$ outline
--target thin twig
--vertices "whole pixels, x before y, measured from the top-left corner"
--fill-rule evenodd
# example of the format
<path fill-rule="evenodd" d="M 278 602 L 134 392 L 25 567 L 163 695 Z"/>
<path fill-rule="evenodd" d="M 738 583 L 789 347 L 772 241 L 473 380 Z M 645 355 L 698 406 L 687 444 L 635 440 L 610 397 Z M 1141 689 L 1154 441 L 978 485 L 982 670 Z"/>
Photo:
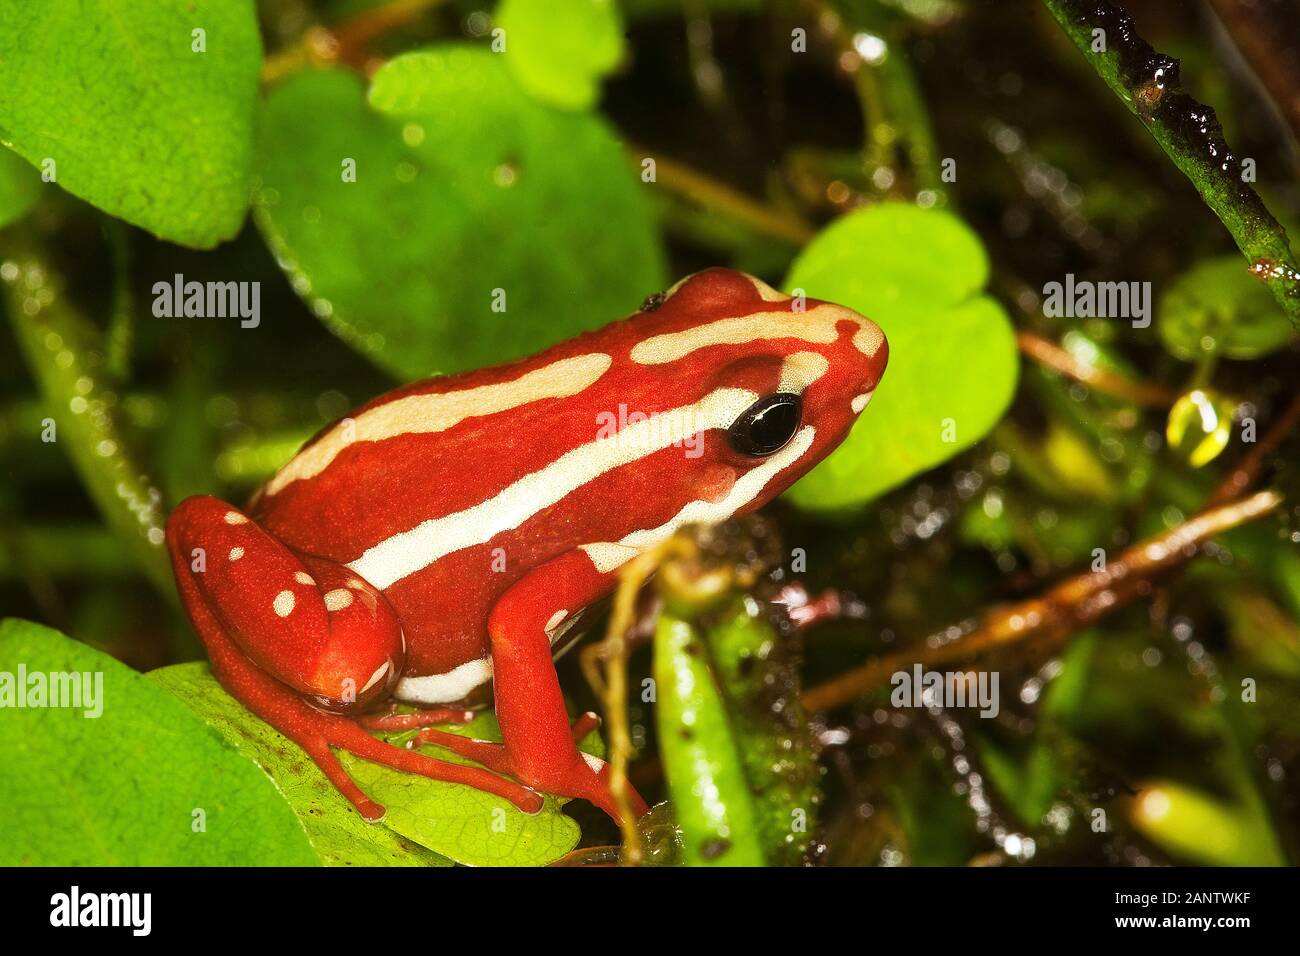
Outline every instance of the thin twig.
<path fill-rule="evenodd" d="M 1169 408 L 1178 397 L 1175 393 L 1160 386 L 1131 380 L 1113 371 L 1089 363 L 1053 342 L 1032 332 L 1022 330 L 1017 333 L 1017 343 L 1021 352 L 1040 364 L 1070 378 L 1085 384 L 1105 394 L 1141 405 L 1159 408 Z"/>
<path fill-rule="evenodd" d="M 368 47 L 385 34 L 415 21 L 427 11 L 442 4 L 447 0 L 389 0 L 389 2 L 368 9 L 332 28 L 317 26 L 309 28 L 298 41 L 270 56 L 264 60 L 261 76 L 263 83 L 269 84 L 308 66 L 324 67 L 340 61 L 361 69 L 369 55 Z"/>
<path fill-rule="evenodd" d="M 1207 500 L 1206 507 L 1211 507 L 1232 499 L 1241 494 L 1258 476 L 1266 456 L 1273 451 L 1290 432 L 1300 424 L 1300 394 L 1296 394 L 1282 414 L 1272 423 L 1264 436 L 1229 475 L 1216 488 Z"/>
<path fill-rule="evenodd" d="M 627 149 L 638 165 L 646 158 L 654 158 L 656 180 L 668 190 L 708 209 L 715 210 L 761 234 L 800 246 L 808 242 L 816 232 L 815 227 L 796 213 L 768 206 L 686 165 L 629 142 Z"/>
<path fill-rule="evenodd" d="M 1061 636 L 1093 622 L 1134 599 L 1146 590 L 1153 576 L 1187 562 L 1205 541 L 1223 532 L 1268 514 L 1280 505 L 1282 497 L 1270 489 L 1205 511 L 1170 529 L 1129 548 L 1102 570 L 1073 576 L 1039 596 L 988 612 L 977 627 L 958 638 L 942 642 L 940 637 L 873 660 L 804 694 L 803 701 L 808 710 L 824 710 L 843 705 L 887 683 L 891 674 L 914 664 L 933 665 L 969 658 L 1044 634 Z"/>

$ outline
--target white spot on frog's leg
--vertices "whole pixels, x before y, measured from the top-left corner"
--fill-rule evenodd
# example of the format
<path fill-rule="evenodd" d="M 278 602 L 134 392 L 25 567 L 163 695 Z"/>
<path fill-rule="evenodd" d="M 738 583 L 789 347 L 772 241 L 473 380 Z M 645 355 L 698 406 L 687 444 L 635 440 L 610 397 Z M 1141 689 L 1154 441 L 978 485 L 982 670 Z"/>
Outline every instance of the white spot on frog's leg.
<path fill-rule="evenodd" d="M 324 603 L 327 611 L 333 612 L 347 608 L 353 603 L 353 596 L 352 591 L 342 588 L 329 591 L 324 596 Z"/>
<path fill-rule="evenodd" d="M 247 523 L 249 519 L 245 516 L 237 511 L 231 510 L 224 515 L 224 520 L 227 525 L 237 525 Z"/>
<path fill-rule="evenodd" d="M 580 752 L 580 755 L 590 768 L 598 773 L 606 766 L 606 762 L 594 755 L 584 752 Z"/>
<path fill-rule="evenodd" d="M 362 693 L 368 690 L 384 677 L 388 670 L 391 662 L 385 661 L 371 676 L 361 690 Z"/>
<path fill-rule="evenodd" d="M 561 609 L 554 613 L 545 625 L 544 629 L 549 636 L 559 624 L 567 617 L 568 613 L 567 609 Z"/>
<path fill-rule="evenodd" d="M 353 577 L 348 580 L 347 586 L 361 591 L 366 591 L 367 589 L 366 583 L 357 578 Z"/>
<path fill-rule="evenodd" d="M 310 586 L 314 586 L 316 583 L 312 576 L 302 571 L 294 573 L 294 579 L 299 583 Z"/>
<path fill-rule="evenodd" d="M 491 680 L 493 672 L 492 660 L 485 658 L 464 663 L 443 674 L 414 677 L 402 677 L 393 695 L 400 700 L 413 703 L 433 704 L 453 702 L 464 699 L 474 689 Z"/>
<path fill-rule="evenodd" d="M 229 550 L 228 558 L 231 562 L 236 561 L 242 558 L 245 553 L 245 549 L 241 547 L 235 547 Z"/>
<path fill-rule="evenodd" d="M 288 616 L 293 610 L 295 606 L 295 597 L 292 591 L 286 590 L 280 592 L 275 596 L 272 606 L 275 613 L 282 618 Z"/>
<path fill-rule="evenodd" d="M 655 528 L 633 531 L 618 542 L 603 542 L 580 545 L 598 571 L 604 573 L 614 570 L 641 551 L 668 538 L 684 525 L 694 523 L 709 525 L 721 523 L 757 497 L 772 478 L 786 468 L 796 463 L 812 445 L 816 433 L 814 426 L 804 426 L 784 448 L 761 464 L 738 478 L 726 496 L 716 501 L 695 500 L 688 503 L 669 521 Z"/>
<path fill-rule="evenodd" d="M 867 406 L 872 396 L 873 392 L 868 392 L 857 396 L 852 399 L 851 404 L 852 411 L 856 414 L 860 414 Z"/>

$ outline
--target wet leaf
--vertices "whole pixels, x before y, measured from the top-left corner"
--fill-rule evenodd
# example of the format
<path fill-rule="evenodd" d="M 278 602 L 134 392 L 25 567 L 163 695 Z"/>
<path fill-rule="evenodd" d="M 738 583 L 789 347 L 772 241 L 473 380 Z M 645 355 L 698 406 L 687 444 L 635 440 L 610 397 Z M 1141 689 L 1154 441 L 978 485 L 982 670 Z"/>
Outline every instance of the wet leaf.
<path fill-rule="evenodd" d="M 1199 263 L 1180 276 L 1161 297 L 1157 307 L 1156 324 L 1161 341 L 1170 353 L 1183 360 L 1192 361 L 1208 354 L 1216 354 L 1232 359 L 1251 359 L 1266 355 L 1284 346 L 1292 334 L 1292 326 L 1265 284 L 1252 276 L 1241 256 L 1231 255 Z"/>
<path fill-rule="evenodd" d="M 890 343 L 890 365 L 872 400 L 843 446 L 795 485 L 790 494 L 802 508 L 827 509 L 861 504 L 952 457 L 981 439 L 1002 416 L 1014 392 L 1019 368 L 1012 326 L 1001 305 L 980 293 L 988 277 L 988 260 L 976 235 L 952 213 L 890 202 L 860 210 L 833 222 L 803 250 L 785 281 L 785 290 L 802 289 L 809 295 L 852 307 L 880 323 Z"/>
<path fill-rule="evenodd" d="M 505 31 L 505 61 L 522 89 L 542 102 L 566 109 L 586 109 L 593 105 L 599 96 L 601 79 L 616 66 L 622 55 L 624 43 L 622 19 L 614 0 L 549 0 L 545 4 L 532 0 L 503 0 L 494 17 L 495 23 Z"/>
<path fill-rule="evenodd" d="M 664 264 L 642 187 L 607 124 L 593 115 L 559 112 L 521 95 L 500 56 L 463 45 L 448 44 L 391 59 L 374 77 L 368 103 L 359 78 L 344 71 L 299 74 L 271 92 L 262 117 L 261 180 L 256 202 L 258 224 L 301 292 L 334 332 L 396 376 L 412 378 L 493 364 L 524 355 L 635 310 L 646 295 L 664 287 Z M 345 181 L 350 162 L 355 162 L 355 182 Z"/>
<path fill-rule="evenodd" d="M 230 696 L 214 678 L 206 662 L 175 665 L 150 672 L 146 677 L 170 693 L 219 732 L 226 741 L 259 766 L 275 781 L 299 820 L 322 863 L 339 866 L 418 865 L 451 865 L 451 861 L 407 840 L 382 824 L 367 823 L 319 770 L 305 752 Z"/>
<path fill-rule="evenodd" d="M 238 233 L 248 204 L 253 118 L 261 59 L 261 43 L 253 7 L 243 0 L 191 0 L 185 4 L 102 0 L 0 4 L 0 138 L 36 167 L 51 161 L 58 185 L 105 211 L 171 241 L 206 249 Z M 206 52 L 195 52 L 197 29 Z"/>
<path fill-rule="evenodd" d="M 0 699 L 7 699 L 0 726 L 0 807 L 0 863 L 70 866 L 314 865 L 318 862 L 307 836 L 271 780 L 175 698 L 116 660 L 38 624 L 9 618 L 0 623 L 0 675 L 30 675 L 60 673 L 102 674 L 98 717 L 87 717 L 84 697 L 79 708 L 9 707 L 4 676 L 0 676 Z"/>

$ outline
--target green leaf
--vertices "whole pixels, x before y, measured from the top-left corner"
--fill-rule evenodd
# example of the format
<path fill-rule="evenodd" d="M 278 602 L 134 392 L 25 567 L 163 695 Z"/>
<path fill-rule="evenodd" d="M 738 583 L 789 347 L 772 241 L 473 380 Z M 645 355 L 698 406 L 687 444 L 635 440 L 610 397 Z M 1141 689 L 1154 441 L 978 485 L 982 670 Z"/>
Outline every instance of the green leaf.
<path fill-rule="evenodd" d="M 793 487 L 790 493 L 796 504 L 809 509 L 831 509 L 861 504 L 956 455 L 982 438 L 999 420 L 1014 394 L 1019 367 L 1013 329 L 1003 307 L 980 293 L 988 277 L 988 260 L 977 236 L 952 213 L 891 202 L 863 209 L 837 220 L 815 237 L 794 263 L 784 287 L 856 309 L 881 324 L 890 344 L 889 367 L 869 406 L 842 447 Z"/>
<path fill-rule="evenodd" d="M 229 695 L 214 678 L 207 664 L 195 662 L 160 668 L 145 676 L 170 693 L 210 725 L 237 750 L 260 766 L 277 784 L 299 820 L 321 861 L 327 865 L 354 866 L 398 865 L 450 865 L 450 861 L 407 840 L 381 824 L 366 823 L 303 751 Z"/>
<path fill-rule="evenodd" d="M 456 861 L 467 865 L 532 866 L 549 864 L 575 848 L 581 835 L 577 823 L 561 811 L 562 801 L 546 795 L 541 812 L 528 816 L 503 799 L 462 785 L 435 781 L 363 761 L 346 753 L 339 756 L 362 790 L 386 806 L 385 826 Z M 500 731 L 493 713 L 483 713 L 467 724 L 441 727 L 445 731 L 482 740 L 501 741 Z M 426 745 L 420 751 L 436 758 L 467 765 L 474 763 L 442 749 Z M 600 756 L 603 752 L 595 731 L 581 742 L 579 749 Z M 414 731 L 390 738 L 398 746 L 414 736 Z"/>
<path fill-rule="evenodd" d="M 543 865 L 573 849 L 580 836 L 578 825 L 559 810 L 559 802 L 549 796 L 541 813 L 530 818 L 503 800 L 462 785 L 436 781 L 373 764 L 343 752 L 335 752 L 362 790 L 387 808 L 381 824 L 366 823 L 299 747 L 258 718 L 220 687 L 205 664 L 186 664 L 161 669 L 148 675 L 176 695 L 276 780 L 326 865 L 447 865 L 452 861 L 473 865 Z M 494 716 L 485 712 L 469 724 L 441 727 L 446 731 L 489 740 L 501 740 Z M 604 745 L 595 731 L 580 744 L 584 751 L 600 756 Z M 421 752 L 462 765 L 472 762 L 427 745 Z M 409 731 L 389 738 L 400 747 L 415 734 Z"/>
<path fill-rule="evenodd" d="M 0 229 L 19 220 L 33 207 L 39 198 L 42 184 L 39 175 L 17 154 L 8 149 L 0 148 Z"/>
<path fill-rule="evenodd" d="M 693 866 L 760 866 L 765 864 L 755 810 L 746 780 L 744 765 L 728 720 L 725 705 L 709 667 L 706 652 L 697 629 L 689 622 L 665 613 L 659 617 L 654 640 L 654 679 L 658 690 L 657 725 L 661 751 L 670 792 L 682 833 L 684 862 Z"/>
<path fill-rule="evenodd" d="M 46 3 L 0 0 L 0 138 L 35 166 L 53 160 L 56 181 L 69 192 L 160 237 L 199 248 L 210 247 L 238 233 L 248 204 L 253 112 L 258 92 L 261 45 L 252 3 L 247 0 L 191 0 L 185 3 L 158 3 L 147 0 L 66 0 Z M 202 30 L 206 52 L 194 52 L 196 30 Z"/>
<path fill-rule="evenodd" d="M 493 18 L 505 32 L 505 60 L 520 87 L 542 102 L 562 108 L 579 110 L 590 108 L 599 96 L 601 79 L 617 65 L 623 54 L 623 24 L 617 5 L 611 0 L 549 0 L 545 4 L 533 0 L 503 0 Z"/>
<path fill-rule="evenodd" d="M 318 861 L 302 828 L 270 780 L 170 695 L 123 664 L 41 625 L 9 618 L 0 623 L 0 749 L 0 863 L 71 866 L 124 865 L 313 865 Z M 82 686 L 97 687 L 94 707 L 58 707 L 16 706 L 16 684 L 26 683 L 30 695 L 34 674 L 83 674 Z"/>
<path fill-rule="evenodd" d="M 646 295 L 664 286 L 663 256 L 650 222 L 647 199 L 610 128 L 596 116 L 553 111 L 520 92 L 500 56 L 457 43 L 396 57 L 375 75 L 367 104 L 357 77 L 337 70 L 297 75 L 270 94 L 263 114 L 257 221 L 299 290 L 335 333 L 399 377 L 412 378 L 493 364 L 522 356 L 633 311 Z M 355 160 L 356 182 L 343 181 L 346 160 Z"/>
<path fill-rule="evenodd" d="M 1198 263 L 1180 276 L 1161 297 L 1157 307 L 1157 332 L 1166 349 L 1177 358 L 1194 361 L 1208 354 L 1217 354 L 1232 359 L 1253 359 L 1269 354 L 1284 346 L 1292 334 L 1292 326 L 1265 284 L 1252 276 L 1240 256 L 1230 255 Z"/>

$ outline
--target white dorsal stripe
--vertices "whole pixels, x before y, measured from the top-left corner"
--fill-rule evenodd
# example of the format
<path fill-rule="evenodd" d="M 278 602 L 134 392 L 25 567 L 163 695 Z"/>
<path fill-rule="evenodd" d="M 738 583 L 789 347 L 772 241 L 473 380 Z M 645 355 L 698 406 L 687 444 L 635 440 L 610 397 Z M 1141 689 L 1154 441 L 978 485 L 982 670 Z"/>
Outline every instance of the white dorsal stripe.
<path fill-rule="evenodd" d="M 449 429 L 468 418 L 491 415 L 544 399 L 570 397 L 584 390 L 597 381 L 612 364 L 611 355 L 594 353 L 560 360 L 509 381 L 436 394 L 412 395 L 376 406 L 351 419 L 345 419 L 286 464 L 265 487 L 265 494 L 274 495 L 294 481 L 311 478 L 323 472 L 346 447 L 357 442 L 375 442 L 405 434 L 433 433 Z"/>
<path fill-rule="evenodd" d="M 857 325 L 859 330 L 853 337 L 853 344 L 866 355 L 874 356 L 883 341 L 883 336 L 876 325 L 850 310 L 825 302 L 802 312 L 777 311 L 759 312 L 744 316 L 725 318 L 676 332 L 653 336 L 636 344 L 631 351 L 631 357 L 636 363 L 651 365 L 675 361 L 699 349 L 711 346 L 742 344 L 758 340 L 785 338 L 793 338 L 817 344 L 829 344 L 838 340 L 837 323 L 848 320 Z"/>
<path fill-rule="evenodd" d="M 704 396 L 700 401 L 631 424 L 616 433 L 576 447 L 538 471 L 522 477 L 491 498 L 465 510 L 426 521 L 375 544 L 347 567 L 381 590 L 456 551 L 488 542 L 499 533 L 518 527 L 534 515 L 607 472 L 674 445 L 680 445 L 700 431 L 727 427 L 759 397 L 749 390 L 722 387 Z"/>
<path fill-rule="evenodd" d="M 719 501 L 693 500 L 667 522 L 655 528 L 636 531 L 615 542 L 592 543 L 580 546 L 587 554 L 598 571 L 607 574 L 646 549 L 666 539 L 682 527 L 692 523 L 715 524 L 726 520 L 747 504 L 753 501 L 776 475 L 799 460 L 812 445 L 815 435 L 814 426 L 804 426 L 784 448 L 759 465 L 738 478 L 726 496 Z"/>
<path fill-rule="evenodd" d="M 791 354 L 783 361 L 778 391 L 787 393 L 800 394 L 824 375 L 829 369 L 829 362 L 821 353 L 806 351 Z"/>

